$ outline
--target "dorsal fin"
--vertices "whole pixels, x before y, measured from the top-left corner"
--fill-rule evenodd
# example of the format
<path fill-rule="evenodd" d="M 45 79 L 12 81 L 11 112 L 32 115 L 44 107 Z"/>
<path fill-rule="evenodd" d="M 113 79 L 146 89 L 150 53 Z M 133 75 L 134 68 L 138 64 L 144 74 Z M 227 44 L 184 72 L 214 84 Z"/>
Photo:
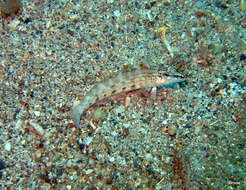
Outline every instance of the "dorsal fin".
<path fill-rule="evenodd" d="M 138 70 L 147 70 L 151 68 L 147 65 L 145 64 L 140 64 L 136 67 L 132 66 L 134 65 L 129 65 L 125 64 L 122 66 L 122 70 L 120 70 L 116 72 L 111 72 L 111 74 L 109 74 L 106 76 L 105 76 L 103 80 L 105 80 L 109 78 L 112 78 L 112 76 L 116 76 L 117 74 L 122 73 L 132 72 Z"/>
<path fill-rule="evenodd" d="M 144 69 L 149 69 L 151 68 L 147 65 L 142 63 L 140 64 L 139 65 L 135 67 L 131 65 L 125 65 L 127 64 L 123 65 L 123 70 L 121 71 L 126 72 L 133 71 L 139 69 L 141 70 L 142 69 L 146 70 Z"/>

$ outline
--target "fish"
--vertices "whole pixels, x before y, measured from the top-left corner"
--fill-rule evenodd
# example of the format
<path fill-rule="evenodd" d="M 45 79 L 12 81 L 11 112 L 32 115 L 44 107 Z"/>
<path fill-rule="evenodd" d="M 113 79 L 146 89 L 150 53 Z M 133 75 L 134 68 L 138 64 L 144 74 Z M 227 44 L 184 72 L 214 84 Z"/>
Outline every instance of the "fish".
<path fill-rule="evenodd" d="M 120 93 L 125 92 L 131 91 L 143 88 L 155 87 L 158 86 L 167 85 L 175 83 L 179 83 L 185 81 L 184 77 L 177 75 L 170 75 L 166 73 L 168 72 L 158 70 L 146 69 L 135 69 L 137 70 L 122 72 L 110 78 L 105 79 L 97 84 L 85 95 L 84 99 L 80 102 L 72 109 L 71 113 L 71 117 L 76 127 L 80 130 L 81 121 L 81 115 L 87 111 L 91 106 L 102 100 Z"/>

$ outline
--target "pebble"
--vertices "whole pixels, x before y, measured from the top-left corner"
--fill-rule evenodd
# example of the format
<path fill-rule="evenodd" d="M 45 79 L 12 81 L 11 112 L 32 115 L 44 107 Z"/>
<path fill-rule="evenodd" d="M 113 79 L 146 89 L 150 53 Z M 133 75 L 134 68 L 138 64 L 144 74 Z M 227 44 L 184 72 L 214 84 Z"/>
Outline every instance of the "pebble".
<path fill-rule="evenodd" d="M 126 112 L 125 111 L 125 107 L 121 105 L 122 106 L 120 106 L 116 108 L 115 109 L 115 113 L 117 114 Z"/>
<path fill-rule="evenodd" d="M 85 143 L 87 145 L 88 145 L 93 141 L 93 137 L 88 137 Z"/>
<path fill-rule="evenodd" d="M 11 144 L 12 143 L 8 142 L 4 145 L 4 149 L 7 151 L 11 151 Z"/>
<path fill-rule="evenodd" d="M 37 158 L 41 158 L 42 154 L 42 150 L 40 149 L 38 149 L 35 153 L 35 155 Z"/>
<path fill-rule="evenodd" d="M 89 169 L 85 171 L 86 176 L 87 175 L 92 173 L 93 171 L 93 169 Z"/>
<path fill-rule="evenodd" d="M 6 165 L 4 161 L 2 160 L 0 160 L 0 170 L 7 168 L 6 167 Z"/>
<path fill-rule="evenodd" d="M 146 155 L 146 159 L 148 160 L 152 160 L 153 159 L 152 154 L 148 153 Z"/>
<path fill-rule="evenodd" d="M 175 136 L 176 134 L 176 128 L 174 126 L 170 126 L 169 128 L 168 126 L 167 133 L 171 136 Z"/>
<path fill-rule="evenodd" d="M 12 21 L 8 24 L 8 26 L 9 28 L 14 29 L 20 24 L 20 21 L 16 19 Z"/>
<path fill-rule="evenodd" d="M 116 161 L 115 160 L 115 158 L 114 157 L 110 157 L 109 161 L 112 162 Z"/>
<path fill-rule="evenodd" d="M 38 117 L 42 114 L 38 111 L 34 111 L 34 115 Z"/>
<path fill-rule="evenodd" d="M 20 129 L 22 127 L 23 123 L 24 122 L 20 119 L 18 119 L 15 126 L 16 129 Z"/>
<path fill-rule="evenodd" d="M 168 124 L 168 120 L 163 120 L 162 123 L 163 125 L 167 125 Z"/>
<path fill-rule="evenodd" d="M 29 123 L 40 135 L 44 135 L 44 129 L 38 124 L 32 121 L 29 121 Z"/>

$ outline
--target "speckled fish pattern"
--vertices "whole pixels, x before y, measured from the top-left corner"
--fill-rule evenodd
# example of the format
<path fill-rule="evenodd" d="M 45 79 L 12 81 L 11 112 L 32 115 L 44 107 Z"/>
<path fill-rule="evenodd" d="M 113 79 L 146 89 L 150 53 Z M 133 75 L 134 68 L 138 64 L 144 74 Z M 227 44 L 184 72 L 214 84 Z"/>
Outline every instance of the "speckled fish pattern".
<path fill-rule="evenodd" d="M 77 128 L 80 129 L 80 122 L 81 116 L 88 108 L 96 103 L 101 100 L 120 93 L 139 89 L 144 88 L 159 86 L 174 83 L 178 83 L 184 81 L 183 77 L 177 76 L 170 76 L 166 73 L 162 71 L 145 69 L 140 70 L 136 70 L 127 72 L 123 72 L 111 78 L 106 79 L 100 82 L 93 87 L 79 104 L 74 107 L 72 111 L 71 116 Z"/>

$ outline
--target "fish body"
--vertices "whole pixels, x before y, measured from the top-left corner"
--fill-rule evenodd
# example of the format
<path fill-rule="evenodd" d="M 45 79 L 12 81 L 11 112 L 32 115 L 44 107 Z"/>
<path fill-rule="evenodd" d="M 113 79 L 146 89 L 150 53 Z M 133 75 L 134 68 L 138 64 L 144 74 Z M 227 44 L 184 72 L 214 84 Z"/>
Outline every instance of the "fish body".
<path fill-rule="evenodd" d="M 71 116 L 77 128 L 80 129 L 80 123 L 81 115 L 91 106 L 97 102 L 108 97 L 124 92 L 145 88 L 164 85 L 175 83 L 178 83 L 184 81 L 183 77 L 179 76 L 170 76 L 166 73 L 162 71 L 145 69 L 137 70 L 127 72 L 123 72 L 118 74 L 111 78 L 106 79 L 100 82 L 93 87 L 80 103 L 73 108 Z"/>

